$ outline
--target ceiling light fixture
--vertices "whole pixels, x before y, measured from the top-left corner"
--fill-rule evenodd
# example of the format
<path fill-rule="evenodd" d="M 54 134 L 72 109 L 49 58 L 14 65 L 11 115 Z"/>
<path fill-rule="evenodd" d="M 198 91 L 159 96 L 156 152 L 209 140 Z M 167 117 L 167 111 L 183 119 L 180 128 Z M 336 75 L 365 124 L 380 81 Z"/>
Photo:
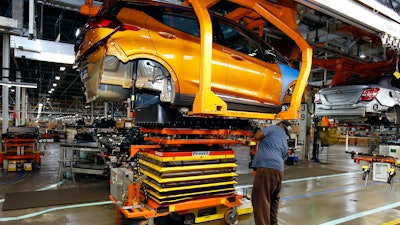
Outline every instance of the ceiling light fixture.
<path fill-rule="evenodd" d="M 8 86 L 20 87 L 31 88 L 37 88 L 37 84 L 35 83 L 27 83 L 21 82 L 5 81 L 0 81 L 0 85 L 3 86 L 7 85 Z"/>
<path fill-rule="evenodd" d="M 363 29 L 367 28 L 371 29 L 375 31 L 387 33 L 387 34 L 396 38 L 400 39 L 400 24 L 398 21 L 399 20 L 398 14 L 396 20 L 391 19 L 387 17 L 393 15 L 395 12 L 388 13 L 386 9 L 384 12 L 385 16 L 380 14 L 375 11 L 370 9 L 368 6 L 374 7 L 376 5 L 370 5 L 372 1 L 360 0 L 368 5 L 366 6 L 351 0 L 345 0 L 341 1 L 338 5 L 338 1 L 326 0 L 295 0 L 298 2 L 309 7 L 317 10 L 339 19 L 345 22 Z M 378 9 L 382 11 L 381 7 Z"/>
<path fill-rule="evenodd" d="M 55 76 L 55 80 L 60 80 L 60 76 Z"/>
<path fill-rule="evenodd" d="M 78 28 L 75 33 L 75 36 L 78 37 L 81 31 L 80 28 Z"/>

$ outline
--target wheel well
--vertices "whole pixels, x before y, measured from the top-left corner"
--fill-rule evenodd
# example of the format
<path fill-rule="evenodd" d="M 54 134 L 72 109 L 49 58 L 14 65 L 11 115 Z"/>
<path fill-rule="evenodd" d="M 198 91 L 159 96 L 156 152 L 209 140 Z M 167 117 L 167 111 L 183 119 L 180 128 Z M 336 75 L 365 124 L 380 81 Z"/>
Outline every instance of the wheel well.
<path fill-rule="evenodd" d="M 153 91 L 159 91 L 160 102 L 169 102 L 173 103 L 175 99 L 175 94 L 178 89 L 176 78 L 173 77 L 174 73 L 171 73 L 172 70 L 164 64 L 152 59 L 140 58 L 134 61 L 134 69 L 132 77 L 135 89 L 147 89 Z"/>

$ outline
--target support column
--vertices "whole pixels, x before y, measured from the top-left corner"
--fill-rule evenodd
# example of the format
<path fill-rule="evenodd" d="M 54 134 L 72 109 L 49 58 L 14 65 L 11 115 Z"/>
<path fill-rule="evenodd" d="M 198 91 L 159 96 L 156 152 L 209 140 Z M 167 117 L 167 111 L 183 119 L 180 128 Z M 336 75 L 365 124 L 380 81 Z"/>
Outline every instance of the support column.
<path fill-rule="evenodd" d="M 108 102 L 104 102 L 104 116 L 106 120 L 108 117 Z"/>
<path fill-rule="evenodd" d="M 24 86 L 21 91 L 21 104 L 22 102 L 21 107 L 21 125 L 26 125 L 27 113 L 27 104 L 26 89 Z"/>
<path fill-rule="evenodd" d="M 308 113 L 307 104 L 301 104 L 300 109 L 300 118 L 299 129 L 298 144 L 301 144 L 301 158 L 303 162 L 301 163 L 304 163 L 304 159 L 309 160 L 307 156 L 308 156 L 308 146 L 307 131 L 311 128 L 307 127 L 308 121 Z"/>
<path fill-rule="evenodd" d="M 10 57 L 10 36 L 6 34 L 3 34 L 3 53 L 2 64 L 4 69 L 3 70 L 3 81 L 8 82 L 9 80 Z M 3 85 L 2 88 L 2 115 L 3 119 L 2 124 L 2 133 L 4 134 L 7 132 L 9 119 L 9 88 L 7 85 Z"/>
<path fill-rule="evenodd" d="M 34 0 L 29 0 L 29 19 L 28 30 L 30 38 L 33 38 L 34 36 L 34 9 L 35 5 Z"/>
<path fill-rule="evenodd" d="M 19 126 L 20 125 L 21 111 L 21 87 L 17 86 L 16 88 L 15 97 L 15 106 L 14 111 L 15 109 L 14 115 L 16 115 L 15 120 L 15 126 Z M 16 82 L 21 82 L 21 73 L 22 72 L 18 71 L 16 73 Z"/>
<path fill-rule="evenodd" d="M 90 113 L 91 117 L 90 115 L 91 118 L 90 123 L 93 124 L 94 122 L 94 107 L 93 109 L 94 105 L 92 100 L 90 109 Z"/>

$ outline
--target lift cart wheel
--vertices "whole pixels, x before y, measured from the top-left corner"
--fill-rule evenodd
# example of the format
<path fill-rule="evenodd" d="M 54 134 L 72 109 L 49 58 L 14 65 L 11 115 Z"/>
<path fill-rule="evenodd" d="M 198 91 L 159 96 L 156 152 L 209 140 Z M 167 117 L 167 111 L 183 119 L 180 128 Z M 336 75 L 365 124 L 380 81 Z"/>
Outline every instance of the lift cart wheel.
<path fill-rule="evenodd" d="M 231 225 L 231 224 L 235 224 L 235 223 L 238 219 L 238 215 L 236 209 L 230 208 L 229 209 L 225 211 L 224 216 L 225 223 Z"/>
<path fill-rule="evenodd" d="M 144 220 L 140 222 L 139 221 L 138 225 L 148 225 L 148 220 Z"/>
<path fill-rule="evenodd" d="M 190 225 L 194 223 L 195 222 L 195 218 L 194 214 L 190 213 L 188 214 L 183 215 L 183 224 L 186 225 Z"/>

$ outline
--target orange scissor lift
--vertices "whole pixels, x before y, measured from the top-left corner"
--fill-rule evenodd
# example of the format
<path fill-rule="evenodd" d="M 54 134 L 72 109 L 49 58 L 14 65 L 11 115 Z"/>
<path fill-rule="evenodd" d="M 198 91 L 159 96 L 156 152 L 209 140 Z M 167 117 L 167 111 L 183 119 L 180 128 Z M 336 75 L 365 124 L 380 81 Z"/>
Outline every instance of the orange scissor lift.
<path fill-rule="evenodd" d="M 228 153 L 224 150 L 210 150 L 208 154 L 202 153 L 196 156 L 196 151 L 179 151 L 167 153 L 163 151 L 171 147 L 192 146 L 224 146 L 229 149 L 229 145 L 241 143 L 236 136 L 250 136 L 250 131 L 229 131 L 227 136 L 222 134 L 227 131 L 218 130 L 172 129 L 141 130 L 146 133 L 163 134 L 158 136 L 149 136 L 145 139 L 148 144 L 131 146 L 131 157 L 141 156 L 150 160 L 148 161 L 138 161 L 137 165 L 146 164 L 147 170 L 138 169 L 142 174 L 127 185 L 128 193 L 121 198 L 111 195 L 110 198 L 116 206 L 117 221 L 119 225 L 121 217 L 142 219 L 140 225 L 153 224 L 154 218 L 172 214 L 179 214 L 185 217 L 185 224 L 197 223 L 220 218 L 225 218 L 226 223 L 232 223 L 236 220 L 237 214 L 251 212 L 252 208 L 243 207 L 242 196 L 229 189 L 232 184 L 227 181 L 217 182 L 217 184 L 206 184 L 212 187 L 203 193 L 195 196 L 187 196 L 179 191 L 179 187 L 168 187 L 168 178 L 159 177 L 155 174 L 161 174 L 164 169 L 152 164 L 153 160 L 160 162 L 171 159 L 196 157 L 211 158 L 234 157 L 233 153 Z M 249 20 L 252 16 L 246 17 L 247 14 L 255 13 L 279 29 L 295 42 L 301 52 L 301 65 L 299 75 L 291 96 L 289 108 L 279 113 L 260 113 L 228 110 L 225 102 L 211 91 L 212 33 L 212 24 L 208 9 L 221 0 L 185 0 L 183 4 L 191 5 L 199 21 L 200 29 L 201 53 L 199 85 L 199 89 L 196 95 L 192 110 L 187 115 L 205 117 L 240 118 L 268 120 L 291 120 L 299 118 L 301 101 L 311 69 L 312 59 L 312 49 L 299 32 L 296 21 L 296 3 L 292 0 L 278 0 L 276 4 L 263 0 L 227 0 L 242 7 L 230 14 L 232 19 L 238 20 L 245 17 Z M 87 0 L 85 5 L 81 6 L 81 13 L 92 16 L 96 15 L 98 7 L 93 7 L 91 0 Z M 190 217 L 195 211 L 199 212 L 208 207 L 215 208 L 215 213 L 204 216 Z M 181 196 L 175 201 L 165 201 L 163 192 L 170 189 L 177 196 Z M 153 189 L 148 191 L 152 197 L 146 199 L 146 191 L 140 190 L 143 182 Z M 253 28 L 258 26 L 259 33 L 261 37 L 264 30 L 258 19 L 256 23 L 252 23 Z M 198 138 L 186 138 L 185 135 L 191 136 L 195 134 Z M 222 175 L 228 177 L 233 175 L 228 172 Z M 225 190 L 225 194 L 219 193 L 218 190 Z M 204 186 L 196 183 L 195 188 Z M 122 173 L 130 173 L 126 171 Z"/>
<path fill-rule="evenodd" d="M 2 139 L 2 148 L 0 151 L 0 166 L 3 167 L 3 160 L 8 160 L 8 171 L 14 171 L 23 170 L 28 171 L 32 170 L 32 161 L 39 169 L 41 161 L 41 156 L 42 154 L 38 147 L 38 133 L 36 128 L 32 127 L 9 127 L 6 133 Z M 13 167 L 10 165 L 14 165 Z"/>
<path fill-rule="evenodd" d="M 140 171 L 134 181 L 127 185 L 127 195 L 124 202 L 119 202 L 112 194 L 110 198 L 116 206 L 117 224 L 120 224 L 121 216 L 130 219 L 139 219 L 141 225 L 154 223 L 154 218 L 168 215 L 174 213 L 175 217 L 181 218 L 185 224 L 204 222 L 223 218 L 227 224 L 232 224 L 237 220 L 237 216 L 242 214 L 251 213 L 252 209 L 251 205 L 242 204 L 247 200 L 241 195 L 235 193 L 234 187 L 236 174 L 227 168 L 235 168 L 233 151 L 231 145 L 240 144 L 251 135 L 252 131 L 248 130 L 202 129 L 165 128 L 161 129 L 141 128 L 141 132 L 149 135 L 143 139 L 150 144 L 142 145 L 131 145 L 130 157 L 140 156 L 137 171 Z M 151 188 L 146 191 L 141 187 L 143 182 Z M 160 173 L 168 174 L 166 178 L 163 177 Z M 177 151 L 174 149 L 192 149 Z M 168 186 L 173 182 L 175 186 Z M 144 165 L 147 169 L 141 168 Z M 172 174 L 177 174 L 174 178 Z M 111 183 L 114 180 L 112 176 Z M 214 172 L 220 170 L 222 172 Z"/>

